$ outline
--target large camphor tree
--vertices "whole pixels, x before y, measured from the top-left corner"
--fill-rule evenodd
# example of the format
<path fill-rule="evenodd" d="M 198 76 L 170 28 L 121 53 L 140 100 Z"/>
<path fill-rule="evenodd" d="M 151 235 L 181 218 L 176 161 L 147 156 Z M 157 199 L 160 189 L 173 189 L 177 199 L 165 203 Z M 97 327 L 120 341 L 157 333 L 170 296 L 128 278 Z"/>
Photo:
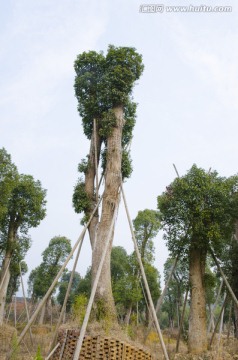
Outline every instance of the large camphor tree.
<path fill-rule="evenodd" d="M 211 246 L 219 258 L 221 254 L 224 246 L 224 242 L 229 241 L 234 231 L 235 219 L 237 215 L 237 196 L 236 196 L 238 177 L 224 178 L 218 176 L 217 172 L 213 171 L 207 172 L 194 165 L 186 175 L 173 181 L 162 195 L 158 197 L 158 207 L 161 213 L 161 222 L 165 232 L 164 236 L 167 241 L 169 250 L 174 257 L 179 254 L 181 259 L 188 258 L 189 266 L 190 298 L 190 309 L 188 341 L 189 351 L 193 353 L 201 353 L 207 350 L 206 317 L 205 286 L 205 276 L 206 258 Z"/>
<path fill-rule="evenodd" d="M 11 163 L 11 158 L 5 149 L 0 149 L 0 189 L 1 193 L 0 210 L 0 242 L 1 246 L 0 253 L 0 258 L 2 263 L 0 275 L 0 326 L 3 322 L 5 305 L 7 292 L 11 274 L 12 259 L 20 254 L 20 240 L 26 238 L 29 228 L 38 226 L 41 220 L 45 217 L 46 211 L 45 207 L 46 201 L 45 202 L 46 191 L 42 189 L 40 181 L 35 181 L 32 176 L 28 175 L 19 174 L 15 165 Z"/>
<path fill-rule="evenodd" d="M 132 136 L 132 132 L 135 122 L 136 104 L 132 102 L 131 94 L 135 81 L 138 80 L 143 70 L 142 57 L 136 52 L 134 48 L 109 46 L 107 54 L 99 53 L 93 51 L 85 52 L 79 55 L 75 62 L 76 77 L 75 82 L 75 93 L 78 100 L 78 107 L 79 113 L 82 118 L 84 133 L 90 141 L 90 150 L 88 156 L 80 163 L 78 168 L 82 175 L 74 189 L 73 200 L 75 211 L 84 213 L 84 221 L 89 217 L 98 199 L 97 184 L 98 186 L 97 169 L 101 159 L 105 183 L 104 188 L 100 221 L 98 212 L 96 212 L 89 226 L 89 233 L 92 250 L 92 284 L 93 284 L 113 219 L 115 209 L 119 200 L 119 190 L 121 182 L 130 175 L 132 168 L 128 149 Z M 116 315 L 111 286 L 110 261 L 111 245 L 104 263 L 95 298 L 95 304 L 100 303 L 100 308 L 104 307 L 105 314 L 113 319 Z M 112 244 L 113 234 L 110 239 Z"/>

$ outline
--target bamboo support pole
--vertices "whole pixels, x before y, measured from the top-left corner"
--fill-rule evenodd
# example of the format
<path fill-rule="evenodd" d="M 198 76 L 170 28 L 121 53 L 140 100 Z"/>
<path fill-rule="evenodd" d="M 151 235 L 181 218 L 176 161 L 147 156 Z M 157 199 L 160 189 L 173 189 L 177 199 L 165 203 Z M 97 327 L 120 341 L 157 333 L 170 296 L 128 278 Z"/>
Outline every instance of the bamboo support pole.
<path fill-rule="evenodd" d="M 60 345 L 60 343 L 57 343 L 57 344 L 52 350 L 49 355 L 45 358 L 45 360 L 49 360 L 52 355 L 53 355 L 56 350 Z"/>
<path fill-rule="evenodd" d="M 184 319 L 185 312 L 187 300 L 189 290 L 188 287 L 185 294 L 185 298 L 184 300 L 182 312 L 180 322 L 179 331 L 177 340 L 176 345 L 176 352 L 175 350 L 176 354 L 179 350 L 180 339 L 182 331 L 182 330 Z"/>
<path fill-rule="evenodd" d="M 227 288 L 227 289 L 229 292 L 235 304 L 238 306 L 238 301 L 228 281 L 216 258 L 211 248 L 210 247 L 210 252 L 216 264 L 216 265 L 220 272 Z"/>
<path fill-rule="evenodd" d="M 224 318 L 224 313 L 225 307 L 223 307 L 221 314 L 220 324 L 219 333 L 218 340 L 217 349 L 219 350 L 220 343 L 223 326 Z M 225 303 L 226 296 L 225 294 L 224 297 L 224 301 Z"/>
<path fill-rule="evenodd" d="M 95 162 L 95 167 L 96 183 L 96 203 L 98 200 L 98 191 L 99 187 L 98 176 L 98 165 L 97 148 L 97 137 L 96 139 L 97 133 L 96 129 L 97 123 L 95 117 L 93 122 L 94 138 L 94 146 Z"/>
<path fill-rule="evenodd" d="M 229 311 L 228 324 L 227 339 L 229 339 L 230 335 L 231 323 L 232 315 L 233 301 L 231 300 L 230 308 Z"/>
<path fill-rule="evenodd" d="M 67 303 L 71 289 L 73 280 L 75 273 L 76 268 L 81 250 L 83 241 L 83 238 L 79 246 L 75 261 L 74 262 L 73 269 L 72 269 L 70 278 L 69 282 L 62 307 L 60 314 L 55 330 L 54 335 L 50 349 L 52 350 L 56 342 L 60 325 L 61 325 L 62 321 L 66 308 Z"/>
<path fill-rule="evenodd" d="M 12 307 L 12 302 L 13 304 L 12 300 L 9 307 L 8 315 L 6 321 L 6 323 L 8 323 L 11 311 Z"/>
<path fill-rule="evenodd" d="M 175 164 L 173 164 L 174 169 L 178 178 L 180 178 L 178 171 Z"/>
<path fill-rule="evenodd" d="M 16 295 L 15 293 L 14 300 L 14 326 L 16 329 L 17 321 L 17 314 L 16 299 Z"/>
<path fill-rule="evenodd" d="M 82 345 L 90 315 L 96 291 L 100 277 L 105 258 L 109 247 L 111 238 L 113 231 L 118 211 L 119 203 L 119 198 L 118 201 L 114 210 L 114 214 L 105 244 L 104 250 L 100 261 L 95 279 L 91 292 L 90 297 L 87 308 L 82 326 L 80 331 L 80 335 L 77 341 L 75 350 L 73 358 L 73 360 L 78 360 L 79 358 Z"/>
<path fill-rule="evenodd" d="M 12 259 L 8 257 L 8 263 L 2 278 L 0 286 L 0 292 L 1 290 L 1 289 L 4 283 L 5 279 L 6 276 L 10 265 L 11 260 Z"/>
<path fill-rule="evenodd" d="M 17 346 L 20 344 L 26 334 L 26 333 L 35 320 L 37 316 L 46 302 L 51 293 L 62 274 L 68 263 L 71 259 L 75 251 L 78 246 L 82 241 L 84 237 L 84 235 L 90 223 L 93 216 L 101 202 L 102 198 L 100 198 L 91 215 L 88 222 L 87 223 L 84 228 L 75 244 L 67 258 L 65 262 L 58 273 L 47 292 L 39 304 L 37 308 L 33 314 L 32 315 L 28 323 L 20 335 L 20 336 L 17 342 Z M 7 358 L 9 360 L 13 352 L 13 350 L 11 350 Z"/>
<path fill-rule="evenodd" d="M 135 251 L 140 268 L 141 274 L 144 282 L 145 288 L 147 294 L 148 300 L 151 310 L 156 329 L 158 333 L 162 349 L 166 360 L 169 360 L 169 358 L 164 342 L 159 323 L 157 317 L 153 302 L 148 284 L 143 265 L 138 247 L 133 228 L 132 222 L 130 217 L 126 200 L 123 188 L 123 186 L 121 186 L 122 194 L 126 212 L 130 228 L 134 246 Z"/>
<path fill-rule="evenodd" d="M 210 319 L 207 331 L 209 334 L 211 329 L 212 323 L 212 321 L 214 316 L 214 312 L 217 306 L 220 296 L 222 288 L 224 281 L 223 279 L 222 279 L 219 287 L 215 303 L 212 310 L 211 311 Z"/>
<path fill-rule="evenodd" d="M 20 276 L 22 289 L 24 300 L 25 307 L 27 318 L 27 322 L 29 322 L 29 314 L 27 302 L 25 294 L 25 292 L 23 280 L 21 267 L 21 263 L 19 263 Z M 33 339 L 31 329 L 31 327 L 29 327 L 29 331 L 31 342 L 32 346 L 33 344 Z"/>
<path fill-rule="evenodd" d="M 209 348 L 210 350 L 215 336 L 215 334 L 217 330 L 218 325 L 220 321 L 222 314 L 224 308 L 228 298 L 228 294 L 226 294 L 221 310 L 219 316 L 215 325 L 215 326 L 212 336 L 210 340 Z"/>
<path fill-rule="evenodd" d="M 177 256 L 170 270 L 169 276 L 168 277 L 164 288 L 162 293 L 159 298 L 157 302 L 155 310 L 157 315 L 158 315 L 159 312 L 163 301 L 165 296 L 170 282 L 175 269 L 179 258 L 179 256 Z M 147 331 L 145 336 L 144 341 L 145 342 L 148 336 L 153 323 L 153 322 L 152 318 L 149 322 Z"/>

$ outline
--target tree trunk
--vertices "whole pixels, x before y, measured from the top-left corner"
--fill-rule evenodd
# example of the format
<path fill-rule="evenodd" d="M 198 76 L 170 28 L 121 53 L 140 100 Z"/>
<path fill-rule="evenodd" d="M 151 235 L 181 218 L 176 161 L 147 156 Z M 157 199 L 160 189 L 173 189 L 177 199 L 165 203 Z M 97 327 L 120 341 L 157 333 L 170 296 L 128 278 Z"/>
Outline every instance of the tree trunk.
<path fill-rule="evenodd" d="M 125 325 L 128 326 L 130 322 L 130 320 L 132 309 L 132 304 L 130 304 L 129 308 L 127 310 L 125 318 Z"/>
<path fill-rule="evenodd" d="M 238 220 L 236 221 L 235 234 L 235 239 L 232 245 L 232 250 L 233 254 L 232 259 L 232 276 L 231 285 L 236 297 L 238 298 L 238 267 L 237 263 L 238 249 Z M 234 301 L 234 335 L 237 340 L 238 338 L 238 307 L 236 303 Z"/>
<path fill-rule="evenodd" d="M 190 294 L 191 300 L 189 322 L 189 329 L 188 344 L 189 352 L 194 354 L 198 354 L 203 352 L 207 350 L 206 318 L 206 312 L 205 293 L 204 284 L 205 262 L 206 257 L 202 249 L 198 249 L 194 247 L 190 251 L 189 278 L 190 276 Z"/>
<path fill-rule="evenodd" d="M 15 232 L 12 226 L 10 226 L 9 229 L 8 234 L 7 247 L 3 262 L 3 263 L 0 276 L 0 282 L 1 286 L 0 291 L 0 326 L 3 324 L 4 320 L 4 313 L 6 301 L 8 287 L 10 279 L 10 265 L 13 249 L 13 245 L 15 238 Z"/>
<path fill-rule="evenodd" d="M 234 302 L 234 336 L 237 340 L 238 338 L 238 308 L 236 304 Z"/>
<path fill-rule="evenodd" d="M 96 182 L 95 184 L 96 170 L 97 165 L 98 167 L 100 157 L 101 141 L 100 137 L 98 133 L 98 128 L 97 121 L 95 121 L 96 128 L 93 131 L 91 139 L 90 149 L 88 161 L 88 166 L 87 170 L 85 174 L 85 190 L 87 194 L 91 201 L 91 205 L 89 210 L 87 211 L 87 215 L 90 216 L 96 204 L 95 194 Z M 90 223 L 88 228 L 91 246 L 93 249 L 94 245 L 95 238 L 98 222 L 98 209 L 94 215 Z M 96 160 L 95 155 L 95 145 L 96 143 L 97 157 L 97 163 L 94 161 Z"/>
<path fill-rule="evenodd" d="M 39 325 L 43 325 L 44 324 L 44 320 L 46 311 L 46 303 L 45 303 L 42 308 L 41 311 L 38 323 Z"/>
<path fill-rule="evenodd" d="M 123 114 L 123 106 L 119 106 L 113 109 L 116 117 L 116 126 L 113 127 L 111 135 L 107 138 L 107 153 L 105 175 L 105 188 L 103 196 L 101 220 L 98 227 L 97 240 L 96 245 L 93 249 L 92 258 L 92 284 L 93 284 L 102 255 L 106 240 L 107 240 L 114 213 L 115 206 L 119 200 L 118 193 L 121 182 L 121 170 L 122 148 L 121 143 L 122 135 L 122 131 L 124 123 Z M 101 312 L 108 318 L 112 320 L 116 320 L 116 311 L 114 301 L 112 294 L 110 262 L 113 236 L 112 235 L 111 244 L 107 253 L 96 292 L 95 298 L 95 302 L 100 304 Z"/>
<path fill-rule="evenodd" d="M 10 279 L 10 274 L 9 265 L 11 260 L 10 255 L 11 254 L 6 254 L 4 259 L 1 271 L 0 282 L 2 285 L 0 291 L 0 326 L 3 325 L 4 319 L 4 313 L 6 301 L 7 292 L 8 286 Z"/>

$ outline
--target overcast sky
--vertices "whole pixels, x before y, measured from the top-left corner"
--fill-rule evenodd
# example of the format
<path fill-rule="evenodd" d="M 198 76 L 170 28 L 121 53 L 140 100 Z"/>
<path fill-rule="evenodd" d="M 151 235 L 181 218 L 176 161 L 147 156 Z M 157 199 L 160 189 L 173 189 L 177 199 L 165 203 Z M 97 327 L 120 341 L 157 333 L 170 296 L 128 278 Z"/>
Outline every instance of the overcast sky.
<path fill-rule="evenodd" d="M 75 214 L 72 207 L 72 192 L 78 176 L 77 165 L 88 153 L 89 144 L 83 134 L 73 87 L 75 74 L 73 64 L 77 54 L 90 50 L 106 51 L 109 44 L 135 47 L 143 57 L 145 69 L 133 92 L 134 100 L 138 103 L 137 120 L 132 144 L 133 174 L 124 186 L 130 213 L 134 219 L 138 211 L 146 208 L 156 209 L 157 197 L 175 177 L 174 162 L 181 176 L 195 163 L 200 167 L 216 169 L 221 175 L 228 176 L 237 173 L 238 133 L 237 117 L 238 105 L 238 6 L 236 1 L 207 0 L 201 5 L 214 6 L 232 5 L 232 12 L 168 12 L 165 7 L 163 13 L 139 13 L 141 2 L 137 0 L 101 0 L 1 0 L 0 25 L 0 65 L 1 71 L 0 94 L 0 147 L 5 147 L 20 172 L 33 175 L 47 191 L 47 216 L 36 229 L 30 231 L 33 243 L 26 259 L 30 271 L 41 262 L 41 254 L 53 236 L 60 235 L 68 237 L 74 244 L 81 231 L 80 216 Z M 130 253 L 133 247 L 124 209 L 121 203 L 114 244 L 124 246 Z M 161 232 L 156 239 L 156 265 L 162 273 L 167 254 Z M 77 270 L 83 275 L 91 261 L 91 252 L 88 239 L 86 238 Z M 199 1 L 181 0 L 163 1 L 164 6 L 181 5 L 200 5 Z"/>

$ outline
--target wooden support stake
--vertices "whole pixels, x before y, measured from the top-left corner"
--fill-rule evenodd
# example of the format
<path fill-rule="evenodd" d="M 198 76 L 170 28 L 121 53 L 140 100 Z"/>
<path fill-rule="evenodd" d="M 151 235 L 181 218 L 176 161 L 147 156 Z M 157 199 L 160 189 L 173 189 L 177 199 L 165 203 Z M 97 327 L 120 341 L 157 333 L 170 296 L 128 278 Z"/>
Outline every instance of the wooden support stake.
<path fill-rule="evenodd" d="M 162 293 L 159 298 L 157 302 L 155 310 L 157 315 L 158 315 L 159 312 L 163 301 L 165 296 L 170 282 L 175 269 L 179 258 L 178 254 L 170 270 L 169 276 L 168 277 L 164 288 Z M 153 322 L 152 318 L 149 322 L 147 331 L 145 336 L 144 341 L 145 342 L 148 336 L 153 323 Z"/>
<path fill-rule="evenodd" d="M 211 309 L 211 314 L 209 323 L 207 331 L 209 335 L 211 329 L 213 317 L 214 317 L 214 312 L 217 306 L 220 296 L 220 295 L 222 288 L 224 280 L 222 279 L 220 284 L 216 299 L 215 303 L 212 310 Z"/>
<path fill-rule="evenodd" d="M 60 325 L 61 325 L 64 314 L 66 310 L 66 307 L 69 296 L 71 289 L 73 280 L 75 273 L 76 268 L 81 250 L 83 241 L 83 238 L 82 241 L 79 246 L 78 250 L 74 264 L 71 274 L 69 282 L 65 296 L 64 301 L 60 314 L 55 330 L 55 331 L 51 346 L 51 351 L 54 346 L 57 340 L 58 333 Z"/>
<path fill-rule="evenodd" d="M 127 205 L 123 188 L 122 184 L 121 186 L 123 199 L 127 216 L 130 228 L 134 246 L 135 251 L 140 268 L 141 274 L 144 282 L 145 288 L 147 295 L 153 318 L 159 337 L 163 352 L 166 360 L 170 360 L 164 343 L 163 338 L 160 327 L 157 317 L 153 302 L 148 284 L 140 254 L 135 236 L 131 219 L 129 213 Z M 73 360 L 77 360 L 79 359 L 75 359 Z"/>
<path fill-rule="evenodd" d="M 221 310 L 219 316 L 215 325 L 215 327 L 210 341 L 209 348 L 210 350 L 212 345 L 214 338 L 215 334 L 217 330 L 218 325 L 220 321 L 222 314 L 224 308 L 228 298 L 228 294 L 226 294 Z"/>
<path fill-rule="evenodd" d="M 27 300 L 26 299 L 24 286 L 22 274 L 21 267 L 21 263 L 19 263 L 19 267 L 20 273 L 21 283 L 22 289 L 24 300 L 25 307 L 27 318 L 28 324 L 29 322 L 29 313 L 27 304 Z M 31 342 L 32 346 L 33 344 L 33 340 L 32 336 L 31 327 L 29 327 L 29 331 Z"/>

